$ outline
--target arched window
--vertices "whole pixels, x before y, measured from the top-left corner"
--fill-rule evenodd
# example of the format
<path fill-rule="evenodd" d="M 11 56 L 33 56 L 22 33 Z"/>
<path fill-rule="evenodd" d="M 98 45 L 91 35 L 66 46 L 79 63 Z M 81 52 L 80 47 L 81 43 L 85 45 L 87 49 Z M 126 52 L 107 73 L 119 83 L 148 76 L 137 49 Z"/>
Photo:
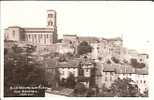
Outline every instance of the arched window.
<path fill-rule="evenodd" d="M 15 37 L 15 31 L 13 29 L 13 33 L 12 31 L 13 34 L 13 37 Z"/>
<path fill-rule="evenodd" d="M 52 20 L 51 22 L 50 20 L 48 23 L 49 26 L 52 26 L 53 24 Z"/>
<path fill-rule="evenodd" d="M 53 14 L 48 14 L 48 18 L 53 18 Z"/>

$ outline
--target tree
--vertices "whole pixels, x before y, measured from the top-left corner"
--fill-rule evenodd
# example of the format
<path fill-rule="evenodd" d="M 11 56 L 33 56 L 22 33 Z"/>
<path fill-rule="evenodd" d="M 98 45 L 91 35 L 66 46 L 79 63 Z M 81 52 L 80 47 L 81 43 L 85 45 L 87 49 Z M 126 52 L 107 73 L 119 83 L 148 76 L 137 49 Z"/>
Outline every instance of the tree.
<path fill-rule="evenodd" d="M 90 77 L 90 81 L 88 82 L 90 82 L 89 86 L 90 84 L 90 87 L 95 87 L 96 85 L 95 81 L 96 79 L 96 67 L 95 62 L 93 65 L 95 66 L 89 70 L 92 71 L 89 73 L 91 73 Z"/>
<path fill-rule="evenodd" d="M 96 90 L 95 92 L 94 88 L 91 88 L 87 89 L 87 95 L 85 96 L 90 97 L 96 96 L 95 93 L 96 95 Z"/>
<path fill-rule="evenodd" d="M 10 52 L 8 56 L 6 53 L 4 60 L 5 58 L 4 65 L 4 96 L 19 96 L 9 89 L 11 85 L 12 86 L 27 86 L 31 87 L 33 86 L 37 86 L 42 85 L 40 86 L 45 86 L 44 73 L 45 72 L 44 69 L 41 68 L 42 64 L 38 62 L 36 62 L 32 53 L 33 53 L 35 49 L 36 48 L 31 45 L 27 45 L 23 48 L 19 47 L 16 45 L 12 47 L 13 52 L 11 54 Z M 35 95 L 44 96 L 44 94 L 39 94 L 40 92 L 40 90 L 38 94 Z"/>
<path fill-rule="evenodd" d="M 66 56 L 63 55 L 59 57 L 59 62 L 62 62 L 67 61 Z"/>
<path fill-rule="evenodd" d="M 137 59 L 132 58 L 131 61 L 131 65 L 134 67 L 136 67 L 138 63 L 137 60 Z"/>
<path fill-rule="evenodd" d="M 145 63 L 140 63 L 137 61 L 138 60 L 133 58 L 132 57 L 131 62 L 132 67 L 137 68 L 144 68 L 145 67 Z"/>
<path fill-rule="evenodd" d="M 60 73 L 57 68 L 53 68 L 55 69 L 51 69 L 53 70 L 48 72 L 48 70 L 45 74 L 45 76 L 46 74 L 45 79 L 47 83 L 47 86 L 53 88 L 51 89 L 55 89 L 59 88 L 60 84 Z"/>
<path fill-rule="evenodd" d="M 109 60 L 108 59 L 106 63 L 108 64 L 111 64 L 111 61 Z"/>
<path fill-rule="evenodd" d="M 75 96 L 85 96 L 86 94 L 87 89 L 86 88 L 84 84 L 79 82 L 80 83 L 77 83 L 74 89 L 74 92 Z"/>
<path fill-rule="evenodd" d="M 119 59 L 118 59 L 115 57 L 111 57 L 111 60 L 115 63 L 119 63 L 120 62 Z"/>
<path fill-rule="evenodd" d="M 108 89 L 105 84 L 106 83 L 104 83 L 101 88 L 101 89 L 97 95 L 98 96 L 102 97 L 103 95 L 103 97 L 106 96 L 107 96 L 106 93 L 108 90 Z"/>
<path fill-rule="evenodd" d="M 74 88 L 76 84 L 74 74 L 73 75 L 70 71 L 69 76 L 66 80 L 67 80 L 67 86 L 68 88 L 72 88 L 73 89 Z"/>
<path fill-rule="evenodd" d="M 56 68 L 54 76 L 55 86 L 58 87 L 59 87 L 60 81 L 60 73 L 58 69 Z"/>
<path fill-rule="evenodd" d="M 148 89 L 144 91 L 143 94 L 140 95 L 143 97 L 148 97 Z"/>
<path fill-rule="evenodd" d="M 84 41 L 80 43 L 77 48 L 78 54 L 79 55 L 85 54 L 91 52 L 92 52 L 92 47 L 85 41 Z"/>
<path fill-rule="evenodd" d="M 4 48 L 4 54 L 5 56 L 8 52 L 8 49 L 6 48 Z"/>
<path fill-rule="evenodd" d="M 58 57 L 59 55 L 59 53 L 57 52 L 51 52 L 49 55 L 52 60 L 54 57 Z"/>
<path fill-rule="evenodd" d="M 138 90 L 138 86 L 136 84 L 132 84 L 133 81 L 130 79 L 129 78 L 125 79 L 126 78 L 122 79 L 118 78 L 118 79 L 114 81 L 114 82 L 113 84 L 112 82 L 111 89 L 113 96 L 127 97 L 131 97 L 138 96 L 139 92 Z"/>
<path fill-rule="evenodd" d="M 51 84 L 51 88 L 54 89 L 58 89 L 60 85 L 60 73 L 57 68 L 56 68 L 54 73 L 51 74 L 53 75 L 48 78 L 51 79 L 50 84 Z"/>
<path fill-rule="evenodd" d="M 67 81 L 65 78 L 62 78 L 60 81 L 60 86 L 65 87 L 66 87 Z"/>

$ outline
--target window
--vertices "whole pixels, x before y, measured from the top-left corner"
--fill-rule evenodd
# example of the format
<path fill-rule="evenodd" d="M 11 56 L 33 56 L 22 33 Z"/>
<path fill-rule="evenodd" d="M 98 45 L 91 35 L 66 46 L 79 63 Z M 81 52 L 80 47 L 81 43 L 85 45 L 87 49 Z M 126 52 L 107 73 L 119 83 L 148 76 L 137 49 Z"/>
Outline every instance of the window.
<path fill-rule="evenodd" d="M 53 18 L 53 14 L 48 14 L 49 19 L 50 18 Z"/>
<path fill-rule="evenodd" d="M 13 29 L 13 33 L 12 31 L 13 34 L 13 37 L 15 37 L 15 31 Z"/>
<path fill-rule="evenodd" d="M 144 82 L 145 83 L 146 83 L 145 79 Z"/>
<path fill-rule="evenodd" d="M 86 72 L 88 72 L 88 69 L 86 69 Z"/>
<path fill-rule="evenodd" d="M 40 35 L 38 35 L 38 41 L 40 44 Z"/>
<path fill-rule="evenodd" d="M 50 39 L 51 44 L 53 40 L 50 38 Z"/>
<path fill-rule="evenodd" d="M 64 71 L 62 71 L 62 75 L 64 75 Z"/>
<path fill-rule="evenodd" d="M 79 70 L 79 75 L 82 76 L 84 75 L 84 71 L 81 67 Z"/>
<path fill-rule="evenodd" d="M 36 40 L 37 36 L 35 33 L 35 36 L 34 34 Z"/>
<path fill-rule="evenodd" d="M 110 77 L 110 81 L 112 81 L 112 77 Z"/>
<path fill-rule="evenodd" d="M 50 25 L 50 22 L 48 22 L 48 25 Z"/>
<path fill-rule="evenodd" d="M 112 75 L 110 76 L 113 76 L 113 72 L 109 73 Z"/>
<path fill-rule="evenodd" d="M 74 76 L 75 75 L 75 71 L 73 71 Z"/>
<path fill-rule="evenodd" d="M 31 36 L 31 35 L 28 35 L 30 40 Z"/>
<path fill-rule="evenodd" d="M 140 80 L 140 83 L 142 83 L 142 80 Z"/>
<path fill-rule="evenodd" d="M 107 77 L 105 77 L 105 81 L 107 81 Z"/>
<path fill-rule="evenodd" d="M 53 24 L 53 22 L 51 22 L 51 27 Z"/>
<path fill-rule="evenodd" d="M 53 22 L 51 21 L 47 23 L 49 24 L 47 25 L 52 26 L 53 24 Z"/>
<path fill-rule="evenodd" d="M 46 36 L 44 34 L 44 44 L 46 44 Z"/>

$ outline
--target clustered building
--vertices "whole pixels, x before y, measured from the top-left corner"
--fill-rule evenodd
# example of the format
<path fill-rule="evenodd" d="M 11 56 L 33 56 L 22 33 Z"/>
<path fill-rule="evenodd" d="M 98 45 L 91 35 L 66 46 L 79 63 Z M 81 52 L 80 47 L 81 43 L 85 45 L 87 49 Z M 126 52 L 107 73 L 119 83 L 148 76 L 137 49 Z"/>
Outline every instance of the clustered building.
<path fill-rule="evenodd" d="M 47 27 L 45 28 L 25 28 L 17 26 L 12 26 L 5 29 L 5 48 L 9 48 L 12 43 L 21 44 L 31 44 L 36 46 L 37 48 L 38 54 L 40 54 L 46 52 L 57 52 L 61 54 L 71 53 L 76 55 L 77 51 L 77 46 L 83 41 L 84 41 L 88 42 L 91 46 L 93 48 L 91 53 L 87 54 L 89 60 L 85 62 L 82 66 L 78 67 L 81 62 L 83 63 L 83 59 L 74 59 L 68 62 L 64 62 L 52 64 L 49 64 L 53 61 L 45 61 L 45 65 L 47 69 L 48 72 L 52 71 L 57 67 L 54 65 L 57 65 L 60 72 L 60 78 L 67 78 L 70 72 L 74 74 L 76 78 L 77 77 L 79 76 L 79 71 L 80 67 L 83 69 L 83 76 L 90 78 L 92 73 L 91 74 L 91 69 L 95 67 L 97 68 L 96 73 L 96 79 L 94 80 L 100 89 L 104 84 L 108 87 L 113 83 L 115 79 L 120 78 L 131 78 L 139 87 L 141 92 L 145 91 L 148 87 L 148 55 L 146 54 L 141 54 L 134 50 L 130 50 L 126 48 L 123 47 L 123 40 L 119 37 L 106 39 L 108 38 L 86 37 L 82 37 L 75 35 L 63 35 L 63 38 L 61 42 L 58 41 L 57 29 L 56 22 L 56 11 L 52 10 L 48 10 L 47 13 Z M 132 58 L 136 59 L 140 63 L 144 63 L 145 67 L 141 69 L 138 69 L 131 66 L 130 63 Z M 89 81 L 88 81 L 84 83 L 88 86 L 89 86 Z M 112 59 L 118 59 L 118 62 L 116 62 Z M 93 64 L 92 61 L 96 62 L 96 65 Z"/>

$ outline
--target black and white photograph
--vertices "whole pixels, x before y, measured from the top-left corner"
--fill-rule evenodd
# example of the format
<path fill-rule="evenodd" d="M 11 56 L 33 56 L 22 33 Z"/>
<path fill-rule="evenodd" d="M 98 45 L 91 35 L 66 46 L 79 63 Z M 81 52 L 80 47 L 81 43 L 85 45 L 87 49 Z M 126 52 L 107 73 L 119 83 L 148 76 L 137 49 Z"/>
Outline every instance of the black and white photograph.
<path fill-rule="evenodd" d="M 2 78 L 2 93 L 4 98 L 13 97 L 50 97 L 48 98 L 57 97 L 111 97 L 133 97 L 148 98 L 149 94 L 151 77 L 150 75 L 152 70 L 150 63 L 151 50 L 152 28 L 153 30 L 151 23 L 154 17 L 152 14 L 154 10 L 154 6 L 149 2 L 122 2 L 84 1 L 58 1 L 24 1 L 26 2 L 16 1 L 11 2 L 7 1 L 1 1 L 1 37 L 3 45 L 3 56 L 1 74 Z"/>

